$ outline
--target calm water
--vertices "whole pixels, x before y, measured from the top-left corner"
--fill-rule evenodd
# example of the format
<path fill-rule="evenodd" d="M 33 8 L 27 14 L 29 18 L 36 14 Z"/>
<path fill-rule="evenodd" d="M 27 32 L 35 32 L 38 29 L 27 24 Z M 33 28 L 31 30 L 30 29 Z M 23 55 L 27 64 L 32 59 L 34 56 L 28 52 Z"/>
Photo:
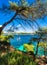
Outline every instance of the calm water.
<path fill-rule="evenodd" d="M 11 44 L 12 47 L 13 45 L 13 47 L 18 49 L 22 51 L 23 51 L 23 44 L 28 43 L 29 43 L 31 38 L 34 37 L 36 37 L 36 34 L 35 36 L 33 35 L 14 35 L 14 39 L 12 39 L 10 40 Z M 38 55 L 43 55 L 44 54 L 43 50 L 44 51 L 42 48 L 42 52 L 40 47 L 38 50 Z M 37 43 L 36 42 L 32 43 L 36 46 Z"/>
<path fill-rule="evenodd" d="M 32 35 L 14 35 L 14 39 L 11 39 L 11 45 L 15 48 L 16 48 L 24 44 L 25 43 L 29 43 L 30 39 L 34 36 Z"/>

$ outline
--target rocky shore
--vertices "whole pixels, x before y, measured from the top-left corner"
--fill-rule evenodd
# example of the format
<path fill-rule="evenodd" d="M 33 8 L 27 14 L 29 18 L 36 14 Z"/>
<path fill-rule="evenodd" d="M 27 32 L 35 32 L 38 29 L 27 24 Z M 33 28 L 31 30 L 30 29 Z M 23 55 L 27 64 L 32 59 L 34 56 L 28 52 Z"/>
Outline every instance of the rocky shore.
<path fill-rule="evenodd" d="M 36 58 L 35 63 L 36 61 L 38 65 L 47 65 L 47 56 L 43 55 L 43 56 Z"/>

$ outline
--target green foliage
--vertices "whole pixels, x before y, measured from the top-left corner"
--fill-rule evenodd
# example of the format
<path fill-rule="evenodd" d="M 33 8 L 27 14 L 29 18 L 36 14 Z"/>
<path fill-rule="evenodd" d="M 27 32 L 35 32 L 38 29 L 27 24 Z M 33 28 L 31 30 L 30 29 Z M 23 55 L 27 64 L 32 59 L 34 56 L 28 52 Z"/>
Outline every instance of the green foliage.
<path fill-rule="evenodd" d="M 39 45 L 40 46 L 43 48 L 47 48 L 47 43 L 45 42 L 40 42 Z"/>
<path fill-rule="evenodd" d="M 39 45 L 40 48 L 41 46 L 44 50 L 44 55 L 46 53 L 47 55 L 47 43 L 45 42 L 40 42 Z M 42 49 L 41 48 L 41 50 L 42 50 Z"/>
<path fill-rule="evenodd" d="M 42 2 L 40 0 L 39 1 L 37 1 L 31 5 L 26 0 L 21 0 L 19 4 L 15 3 L 15 2 L 12 2 L 11 1 L 9 2 L 11 6 L 10 8 L 11 8 L 11 10 L 16 11 L 18 10 L 18 11 L 21 11 L 20 13 L 23 16 L 27 18 L 30 18 L 31 17 L 32 20 L 34 19 L 35 20 L 36 18 L 42 18 L 43 17 L 43 15 L 46 15 L 47 14 L 47 8 L 46 7 L 47 5 L 46 4 L 47 4 L 47 2 Z M 29 13 L 25 13 L 25 11 Z M 21 4 L 20 3 L 21 3 Z M 19 4 L 20 4 L 20 5 Z M 12 8 L 11 7 L 12 7 Z"/>
<path fill-rule="evenodd" d="M 0 51 L 8 51 L 10 44 L 10 38 L 14 38 L 13 37 L 12 35 L 6 35 L 8 36 L 1 35 L 0 38 Z"/>
<path fill-rule="evenodd" d="M 24 50 L 28 51 L 27 52 L 31 51 L 34 52 L 34 45 L 30 44 L 24 44 L 23 47 L 24 45 Z"/>
<path fill-rule="evenodd" d="M 29 65 L 36 65 L 36 63 L 32 62 L 30 62 Z"/>
<path fill-rule="evenodd" d="M 0 64 L 3 65 L 36 65 L 36 63 L 31 59 L 34 59 L 30 57 L 32 56 L 23 55 L 25 54 L 20 54 L 15 51 L 16 52 L 10 53 L 9 53 L 6 55 L 2 57 L 0 57 Z"/>
<path fill-rule="evenodd" d="M 5 36 L 6 35 L 1 35 L 0 37 L 0 41 L 7 41 L 11 38 L 13 38 L 13 35 L 9 35 Z"/>

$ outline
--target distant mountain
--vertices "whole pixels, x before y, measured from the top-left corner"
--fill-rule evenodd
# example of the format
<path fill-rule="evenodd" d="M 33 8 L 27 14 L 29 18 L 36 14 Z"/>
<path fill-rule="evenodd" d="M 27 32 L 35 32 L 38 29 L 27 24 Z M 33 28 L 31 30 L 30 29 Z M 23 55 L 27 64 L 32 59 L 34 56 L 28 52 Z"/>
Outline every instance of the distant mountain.
<path fill-rule="evenodd" d="M 30 34 L 31 32 L 31 34 L 36 32 L 32 30 L 28 28 L 29 29 L 24 30 L 21 26 L 20 24 L 16 26 L 14 26 L 10 25 L 4 28 L 3 32 L 6 33 L 11 33 L 9 34 L 13 33 L 24 34 Z M 1 24 L 0 27 L 2 26 Z"/>

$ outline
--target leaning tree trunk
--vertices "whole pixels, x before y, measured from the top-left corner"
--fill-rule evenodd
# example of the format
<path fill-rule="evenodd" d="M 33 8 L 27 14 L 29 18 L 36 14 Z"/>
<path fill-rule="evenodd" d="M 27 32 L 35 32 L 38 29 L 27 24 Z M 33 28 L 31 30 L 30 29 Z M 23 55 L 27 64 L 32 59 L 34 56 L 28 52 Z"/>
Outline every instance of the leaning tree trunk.
<path fill-rule="evenodd" d="M 38 40 L 36 51 L 35 55 L 37 55 L 38 52 L 39 42 Z"/>
<path fill-rule="evenodd" d="M 8 21 L 3 24 L 1 28 L 0 26 L 0 36 L 2 31 L 8 24 L 9 24 L 14 20 L 18 13 L 17 11 L 12 18 Z"/>
<path fill-rule="evenodd" d="M 0 36 L 2 31 L 3 30 L 1 26 L 0 28 Z"/>

